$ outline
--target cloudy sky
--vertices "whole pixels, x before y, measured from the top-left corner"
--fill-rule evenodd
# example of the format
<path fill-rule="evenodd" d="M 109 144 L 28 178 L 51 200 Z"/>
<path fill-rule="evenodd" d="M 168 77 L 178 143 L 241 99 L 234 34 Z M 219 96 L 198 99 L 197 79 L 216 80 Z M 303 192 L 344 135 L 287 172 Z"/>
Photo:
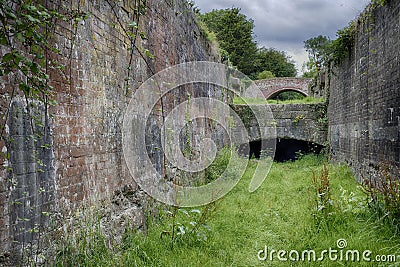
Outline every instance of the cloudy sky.
<path fill-rule="evenodd" d="M 214 9 L 222 9 L 234 7 L 239 7 L 246 16 L 254 20 L 255 27 L 254 31 L 256 41 L 260 46 L 271 47 L 286 51 L 296 63 L 298 70 L 301 71 L 302 64 L 307 60 L 307 54 L 305 50 L 303 41 L 321 34 L 329 37 L 334 40 L 336 31 L 344 27 L 360 13 L 371 0 L 195 0 L 196 5 L 200 8 L 202 13 L 210 11 Z"/>

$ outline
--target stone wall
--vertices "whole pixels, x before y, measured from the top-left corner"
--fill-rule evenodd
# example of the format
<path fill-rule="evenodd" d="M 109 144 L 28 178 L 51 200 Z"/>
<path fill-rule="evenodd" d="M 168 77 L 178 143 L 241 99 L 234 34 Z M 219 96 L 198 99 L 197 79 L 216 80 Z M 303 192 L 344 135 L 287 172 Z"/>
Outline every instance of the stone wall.
<path fill-rule="evenodd" d="M 285 139 L 293 139 L 306 141 L 322 145 L 326 145 L 327 135 L 326 107 L 326 106 L 323 102 L 316 104 L 297 104 L 275 105 L 270 105 L 276 123 L 277 137 Z"/>
<path fill-rule="evenodd" d="M 89 13 L 88 18 L 76 25 L 65 22 L 58 23 L 55 33 L 55 43 L 62 53 L 59 60 L 65 67 L 64 75 L 53 72 L 50 79 L 55 89 L 54 98 L 58 103 L 47 111 L 40 105 L 35 109 L 42 124 L 36 130 L 40 141 L 32 139 L 33 131 L 25 100 L 19 96 L 11 98 L 14 84 L 11 76 L 0 81 L 2 98 L 1 107 L 3 123 L 6 119 L 5 137 L 0 144 L 3 152 L 10 155 L 9 159 L 3 158 L 1 163 L 7 168 L 1 169 L 0 190 L 0 260 L 11 256 L 25 246 L 38 238 L 37 232 L 48 217 L 56 211 L 67 217 L 83 207 L 97 204 L 102 200 L 114 197 L 133 200 L 127 205 L 128 212 L 122 209 L 121 213 L 132 213 L 127 219 L 137 227 L 143 226 L 145 197 L 138 189 L 125 164 L 122 152 L 121 127 L 125 108 L 132 95 L 141 83 L 158 71 L 178 63 L 196 60 L 217 61 L 219 57 L 195 22 L 196 18 L 186 0 L 148 0 L 145 15 L 140 17 L 139 28 L 147 38 L 138 40 L 134 49 L 123 27 L 132 21 L 133 1 L 60 1 L 69 8 Z M 164 97 L 164 102 L 159 102 L 155 109 L 161 106 L 166 112 L 188 98 L 188 94 L 223 98 L 219 88 L 210 87 L 199 90 L 193 87 L 181 88 Z M 159 170 L 163 169 L 162 151 L 147 151 Z M 157 129 L 163 114 L 155 110 L 148 129 Z M 150 144 L 160 143 L 160 133 L 149 131 Z M 146 48 L 155 58 L 145 55 Z"/>
<path fill-rule="evenodd" d="M 388 0 L 385 6 L 374 9 L 368 8 L 357 22 L 357 31 L 354 44 L 349 57 L 343 63 L 332 70 L 328 113 L 329 117 L 329 130 L 330 140 L 333 158 L 338 161 L 350 163 L 358 177 L 371 178 L 367 172 L 376 169 L 383 160 L 394 166 L 399 166 L 400 146 L 400 22 L 400 1 Z"/>
<path fill-rule="evenodd" d="M 286 105 L 273 104 L 269 105 L 271 109 L 275 123 L 276 131 L 276 137 L 279 139 L 295 139 L 315 143 L 321 145 L 326 145 L 327 135 L 326 106 L 323 102 L 316 104 L 284 104 Z M 233 109 L 238 113 L 248 130 L 250 141 L 260 140 L 260 136 L 259 127 L 254 115 L 249 106 L 243 105 L 232 105 Z"/>

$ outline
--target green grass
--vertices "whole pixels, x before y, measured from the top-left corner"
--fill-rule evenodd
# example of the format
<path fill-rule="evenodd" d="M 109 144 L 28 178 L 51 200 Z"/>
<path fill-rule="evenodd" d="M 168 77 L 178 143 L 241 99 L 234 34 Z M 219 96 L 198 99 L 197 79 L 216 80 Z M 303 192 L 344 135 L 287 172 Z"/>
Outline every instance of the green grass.
<path fill-rule="evenodd" d="M 267 104 L 268 102 L 268 101 L 262 98 L 247 98 L 235 97 L 233 100 L 233 104 Z"/>
<path fill-rule="evenodd" d="M 318 103 L 322 103 L 326 100 L 323 98 L 305 97 L 301 99 L 283 100 L 274 100 L 272 99 L 268 100 L 268 103 L 271 104 L 305 104 Z"/>
<path fill-rule="evenodd" d="M 87 266 L 241 266 L 381 266 L 376 263 L 331 262 L 327 258 L 321 262 L 282 262 L 277 260 L 275 253 L 275 261 L 260 261 L 256 254 L 267 245 L 269 249 L 300 251 L 314 249 L 318 254 L 327 248 L 335 249 L 337 239 L 345 239 L 348 245 L 346 249 L 353 250 L 371 250 L 374 258 L 376 254 L 400 254 L 400 238 L 394 235 L 392 229 L 389 225 L 377 222 L 365 205 L 364 196 L 347 167 L 343 165 L 328 165 L 333 208 L 332 212 L 323 218 L 312 216 L 316 213 L 312 200 L 312 175 L 321 171 L 325 158 L 316 156 L 304 156 L 300 161 L 282 163 L 274 163 L 266 180 L 256 192 L 249 193 L 247 189 L 257 162 L 252 160 L 243 178 L 233 190 L 216 204 L 216 209 L 205 223 L 210 227 L 211 231 L 202 228 L 199 232 L 203 238 L 188 234 L 171 239 L 172 225 L 187 225 L 192 220 L 196 221 L 199 215 L 187 208 L 189 215 L 178 209 L 161 212 L 160 217 L 150 222 L 147 235 L 140 233 L 128 233 L 121 247 L 111 256 L 105 254 L 94 264 L 81 264 Z"/>
<path fill-rule="evenodd" d="M 267 100 L 260 98 L 243 98 L 237 97 L 233 99 L 233 104 L 247 104 L 251 105 L 260 104 L 305 104 L 318 103 L 322 103 L 325 101 L 324 98 L 305 97 L 301 99 L 283 100 L 275 100 L 273 99 Z"/>

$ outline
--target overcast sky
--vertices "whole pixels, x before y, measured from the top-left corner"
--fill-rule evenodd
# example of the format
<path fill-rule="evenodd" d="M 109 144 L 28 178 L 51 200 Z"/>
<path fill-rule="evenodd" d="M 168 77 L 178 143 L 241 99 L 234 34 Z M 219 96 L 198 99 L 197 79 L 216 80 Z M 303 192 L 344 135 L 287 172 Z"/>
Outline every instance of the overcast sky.
<path fill-rule="evenodd" d="M 246 16 L 254 20 L 255 28 L 254 30 L 255 38 L 259 46 L 271 47 L 286 51 L 296 63 L 298 71 L 301 71 L 302 64 L 308 60 L 303 41 L 321 34 L 329 37 L 335 39 L 336 31 L 344 27 L 360 13 L 371 0 L 195 0 L 196 5 L 199 7 L 202 13 L 210 11 L 214 9 L 222 9 L 234 7 L 239 7 Z"/>

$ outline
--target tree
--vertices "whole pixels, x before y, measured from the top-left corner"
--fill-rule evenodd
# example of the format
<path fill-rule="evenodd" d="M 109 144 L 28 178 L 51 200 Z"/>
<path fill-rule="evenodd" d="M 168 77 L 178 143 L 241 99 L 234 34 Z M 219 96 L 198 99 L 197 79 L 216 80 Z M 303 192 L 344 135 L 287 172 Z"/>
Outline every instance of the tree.
<path fill-rule="evenodd" d="M 303 73 L 302 77 L 305 78 L 311 78 L 315 77 L 316 74 L 317 76 L 318 70 L 315 64 L 314 59 L 310 58 L 308 62 L 304 63 L 302 67 Z"/>
<path fill-rule="evenodd" d="M 253 20 L 249 19 L 243 14 L 241 14 L 239 8 L 229 8 L 231 9 L 215 10 L 201 15 L 201 19 L 206 25 L 209 30 L 215 33 L 221 49 L 227 52 L 232 63 L 239 70 L 253 79 L 257 78 L 259 74 L 265 71 L 270 71 L 276 77 L 295 77 L 297 72 L 294 64 L 290 58 L 286 53 L 272 48 L 268 49 L 264 48 L 257 48 L 257 44 L 253 38 L 253 32 L 254 24 Z"/>
<path fill-rule="evenodd" d="M 253 41 L 253 32 L 254 24 L 252 20 L 247 18 L 244 14 L 241 14 L 239 8 L 228 8 L 230 9 L 214 10 L 201 16 L 202 21 L 207 25 L 208 29 L 216 34 L 220 47 L 224 50 L 228 52 L 231 63 L 239 69 L 242 72 L 247 75 L 254 73 L 254 63 L 257 51 L 257 46 L 255 41 Z"/>
<path fill-rule="evenodd" d="M 305 41 L 304 42 L 304 46 L 309 54 L 310 63 L 315 65 L 318 71 L 319 70 L 321 66 L 325 64 L 327 62 L 328 58 L 332 51 L 332 41 L 325 36 L 319 35 L 319 36 L 311 38 Z"/>
<path fill-rule="evenodd" d="M 280 51 L 273 48 L 268 48 L 262 47 L 257 51 L 256 69 L 257 73 L 264 70 L 268 70 L 273 73 L 277 77 L 295 77 L 297 73 L 296 67 L 293 62 L 290 58 L 284 51 Z"/>
<path fill-rule="evenodd" d="M 271 71 L 265 70 L 263 71 L 259 73 L 258 72 L 257 78 L 258 80 L 265 79 L 275 78 L 275 76 Z"/>

